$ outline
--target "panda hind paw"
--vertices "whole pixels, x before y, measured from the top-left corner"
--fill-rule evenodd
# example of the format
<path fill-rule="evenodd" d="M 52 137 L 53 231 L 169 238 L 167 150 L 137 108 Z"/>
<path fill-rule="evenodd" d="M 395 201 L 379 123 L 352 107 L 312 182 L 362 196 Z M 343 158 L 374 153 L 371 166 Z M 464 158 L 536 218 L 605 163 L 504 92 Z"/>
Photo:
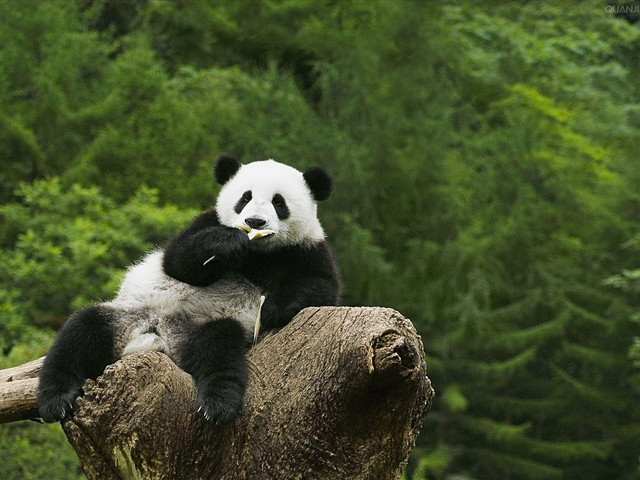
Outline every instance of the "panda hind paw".
<path fill-rule="evenodd" d="M 197 412 L 201 415 L 209 422 L 217 426 L 223 426 L 234 422 L 240 414 L 241 406 L 240 404 L 236 405 L 227 401 L 221 401 L 220 399 L 210 398 L 199 398 L 197 404 Z"/>

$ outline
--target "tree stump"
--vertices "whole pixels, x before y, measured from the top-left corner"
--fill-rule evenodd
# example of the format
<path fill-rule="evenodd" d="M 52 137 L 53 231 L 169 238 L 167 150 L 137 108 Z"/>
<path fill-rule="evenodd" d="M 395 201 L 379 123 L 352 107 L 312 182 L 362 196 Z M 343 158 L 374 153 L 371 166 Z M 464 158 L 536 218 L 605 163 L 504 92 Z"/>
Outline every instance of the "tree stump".
<path fill-rule="evenodd" d="M 431 404 L 434 393 L 426 373 L 422 343 L 411 323 L 396 311 L 382 308 L 316 307 L 303 310 L 291 323 L 278 332 L 265 335 L 248 353 L 250 378 L 241 416 L 235 424 L 220 428 L 206 421 L 195 409 L 195 386 L 192 378 L 161 353 L 153 352 L 128 356 L 107 368 L 102 376 L 85 384 L 85 395 L 77 401 L 72 415 L 61 423 L 89 479 L 213 479 L 217 480 L 268 479 L 398 479 Z"/>

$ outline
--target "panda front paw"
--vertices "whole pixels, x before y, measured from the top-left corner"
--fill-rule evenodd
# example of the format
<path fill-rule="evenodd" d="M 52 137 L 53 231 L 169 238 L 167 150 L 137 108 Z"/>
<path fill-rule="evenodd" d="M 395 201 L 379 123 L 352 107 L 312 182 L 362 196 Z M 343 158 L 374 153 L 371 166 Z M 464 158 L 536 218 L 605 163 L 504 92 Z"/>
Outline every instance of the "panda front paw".
<path fill-rule="evenodd" d="M 73 404 L 76 399 L 81 393 L 81 389 L 73 389 L 73 390 L 61 393 L 59 392 L 40 392 L 37 399 L 37 404 L 39 413 L 44 422 L 48 423 L 52 423 L 60 421 L 71 412 L 73 408 Z"/>
<path fill-rule="evenodd" d="M 222 258 L 235 259 L 239 258 L 245 253 L 250 241 L 246 232 L 240 229 L 223 226 L 217 226 L 203 231 L 202 234 L 206 237 L 206 241 L 202 244 L 206 246 L 206 252 L 203 252 L 207 258 L 212 255 Z"/>

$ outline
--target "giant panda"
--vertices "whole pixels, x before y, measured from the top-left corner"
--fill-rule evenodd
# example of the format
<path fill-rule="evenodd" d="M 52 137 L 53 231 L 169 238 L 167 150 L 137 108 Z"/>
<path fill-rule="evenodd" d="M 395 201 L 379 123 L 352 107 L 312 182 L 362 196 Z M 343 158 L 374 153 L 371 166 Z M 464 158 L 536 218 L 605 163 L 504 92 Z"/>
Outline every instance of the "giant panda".
<path fill-rule="evenodd" d="M 341 286 L 336 265 L 317 215 L 317 202 L 327 200 L 332 190 L 332 179 L 322 167 L 312 167 L 303 172 L 273 160 L 242 164 L 226 153 L 217 159 L 214 169 L 215 180 L 222 185 L 215 207 L 197 216 L 188 227 L 171 239 L 162 250 L 153 251 L 126 272 L 115 300 L 86 308 L 73 314 L 63 326 L 45 359 L 40 377 L 37 404 L 42 419 L 47 422 L 59 421 L 68 414 L 86 379 L 98 377 L 107 365 L 130 353 L 151 350 L 163 352 L 194 378 L 197 392 L 196 409 L 208 420 L 217 424 L 230 423 L 239 415 L 248 378 L 248 369 L 245 357 L 259 312 L 263 330 L 284 327 L 303 307 L 338 305 Z M 250 239 L 248 232 L 256 230 L 272 234 Z"/>

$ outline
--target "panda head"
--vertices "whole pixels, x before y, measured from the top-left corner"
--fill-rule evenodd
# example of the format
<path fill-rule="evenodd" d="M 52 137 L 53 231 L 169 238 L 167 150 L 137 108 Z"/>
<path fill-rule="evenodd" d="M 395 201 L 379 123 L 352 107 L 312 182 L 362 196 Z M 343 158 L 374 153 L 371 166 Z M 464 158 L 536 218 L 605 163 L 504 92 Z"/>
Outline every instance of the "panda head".
<path fill-rule="evenodd" d="M 324 233 L 317 217 L 317 202 L 325 200 L 330 196 L 332 189 L 332 180 L 328 173 L 320 167 L 311 167 L 303 173 L 294 168 L 272 160 L 258 161 L 247 164 L 242 164 L 234 158 L 225 154 L 217 159 L 214 170 L 215 179 L 222 187 L 217 200 L 216 209 L 221 224 L 232 227 L 243 225 L 256 229 L 274 230 L 274 234 L 254 240 L 252 246 L 269 248 L 308 243 L 316 243 L 324 239 Z"/>

